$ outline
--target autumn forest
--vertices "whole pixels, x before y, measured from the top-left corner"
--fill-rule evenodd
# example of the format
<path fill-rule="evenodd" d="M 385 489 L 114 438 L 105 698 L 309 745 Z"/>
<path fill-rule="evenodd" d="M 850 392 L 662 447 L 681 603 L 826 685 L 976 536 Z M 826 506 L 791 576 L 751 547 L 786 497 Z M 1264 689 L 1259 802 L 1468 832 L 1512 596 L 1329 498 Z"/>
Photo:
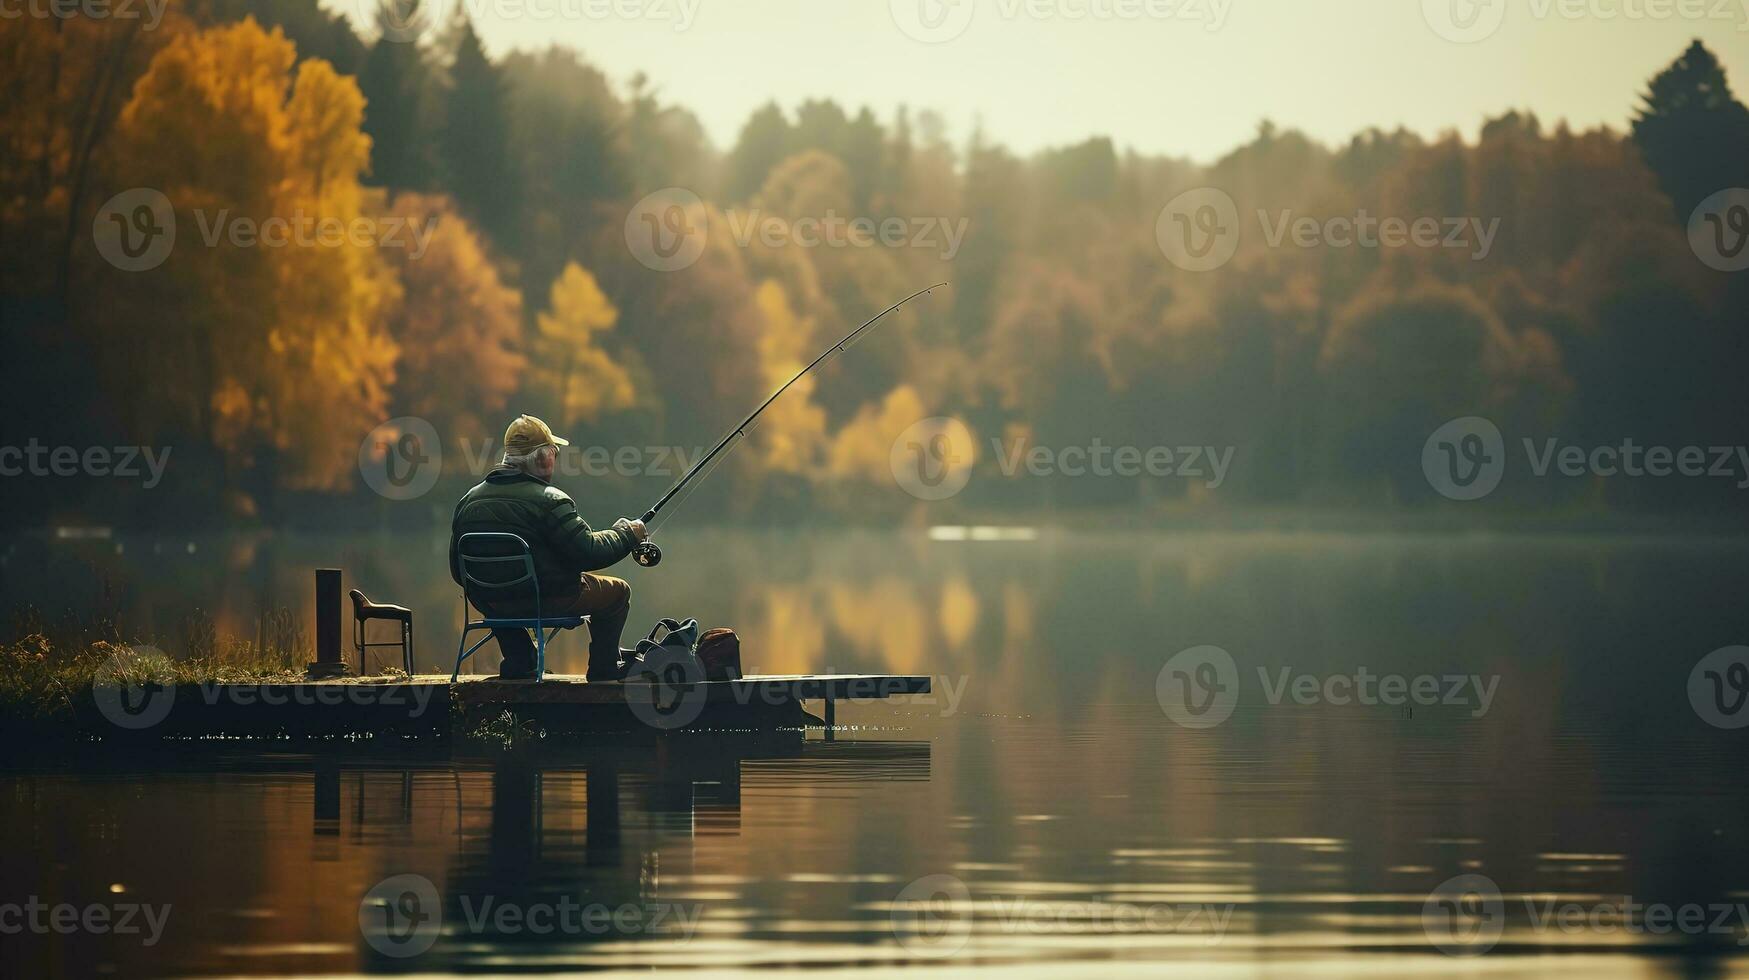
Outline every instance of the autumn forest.
<path fill-rule="evenodd" d="M 482 456 L 517 411 L 540 414 L 582 447 L 696 447 L 709 442 L 832 341 L 907 293 L 941 279 L 953 285 L 897 311 L 878 333 L 785 396 L 695 506 L 724 518 L 899 512 L 917 502 L 893 485 L 893 440 L 919 419 L 950 415 L 975 437 L 971 486 L 947 507 L 994 512 L 1059 508 L 1447 508 L 1422 475 L 1422 444 L 1447 419 L 1482 415 L 1518 443 L 1706 447 L 1749 444 L 1749 280 L 1697 257 L 1692 218 L 1718 192 L 1749 185 L 1749 114 L 1710 52 L 1697 41 L 1647 84 L 1628 129 L 1580 131 L 1524 111 L 1486 120 L 1475 139 L 1374 129 L 1326 147 L 1277 119 L 1212 164 L 1140 155 L 1100 137 L 1022 157 L 980 131 L 957 139 L 930 108 L 845 107 L 830 101 L 774 101 L 745 121 L 733 146 L 715 147 L 688 108 L 664 101 L 658 78 L 609 78 L 567 47 L 489 57 L 469 21 L 455 18 L 414 44 L 361 33 L 311 0 L 173 0 L 156 29 L 121 21 L 0 19 L 0 312 L 6 324 L 1 413 L 20 444 L 172 447 L 161 486 L 45 480 L 9 486 L 9 520 L 241 521 L 429 518 L 479 475 Z M 1512 473 L 1491 507 L 1625 513 L 1742 509 L 1736 480 L 1536 480 Z M 1092 445 L 1231 448 L 1223 479 L 1071 479 L 1005 471 L 1003 447 Z M 360 441 L 390 419 L 424 419 L 443 443 L 441 492 L 399 511 L 360 478 Z M 140 187 L 158 191 L 174 210 L 176 246 L 155 268 L 134 271 L 104 252 L 100 209 Z M 1209 187 L 1230 199 L 1242 230 L 1230 259 L 1206 270 L 1173 258 L 1168 202 Z M 632 246 L 640 204 L 659 192 L 697 197 L 684 217 L 703 249 L 686 267 L 665 271 Z M 1434 219 L 1440 234 L 1367 247 L 1336 242 L 1328 220 Z M 572 493 L 629 512 L 675 474 L 653 471 L 574 482 Z M 262 248 L 275 219 L 302 243 Z M 800 231 L 861 217 L 837 238 Z"/>

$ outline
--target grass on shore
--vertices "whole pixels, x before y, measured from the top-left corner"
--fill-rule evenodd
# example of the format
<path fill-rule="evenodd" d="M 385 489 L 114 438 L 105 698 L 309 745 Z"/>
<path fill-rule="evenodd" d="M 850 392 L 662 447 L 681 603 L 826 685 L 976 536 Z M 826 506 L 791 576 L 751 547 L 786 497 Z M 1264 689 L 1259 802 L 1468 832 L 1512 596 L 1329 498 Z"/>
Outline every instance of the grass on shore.
<path fill-rule="evenodd" d="M 78 734 L 77 704 L 89 700 L 95 682 L 201 683 L 299 679 L 309 656 L 300 631 L 290 626 L 291 615 L 283 610 L 263 618 L 256 642 L 221 635 L 209 617 L 194 617 L 183 624 L 182 637 L 167 650 L 148 640 L 128 637 L 111 621 L 46 623 L 33 608 L 14 612 L 11 637 L 0 641 L 0 732 Z"/>

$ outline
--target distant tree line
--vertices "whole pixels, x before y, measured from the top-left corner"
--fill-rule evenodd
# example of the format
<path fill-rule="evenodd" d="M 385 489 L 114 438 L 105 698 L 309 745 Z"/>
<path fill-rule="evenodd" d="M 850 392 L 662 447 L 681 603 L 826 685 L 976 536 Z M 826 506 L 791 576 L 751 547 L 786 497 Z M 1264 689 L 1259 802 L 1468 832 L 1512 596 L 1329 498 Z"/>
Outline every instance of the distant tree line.
<path fill-rule="evenodd" d="M 415 44 L 363 35 L 312 0 L 177 0 L 157 31 L 124 20 L 0 20 L 0 301 L 7 323 L 0 407 L 13 433 L 71 445 L 176 445 L 170 494 L 132 496 L 113 486 L 11 480 L 19 522 L 96 513 L 115 519 L 275 518 L 344 498 L 381 511 L 358 477 L 359 440 L 386 418 L 426 418 L 448 443 L 494 438 L 510 413 L 535 411 L 585 443 L 640 446 L 704 444 L 834 338 L 919 285 L 952 279 L 947 296 L 900 311 L 880 335 L 785 397 L 705 506 L 729 515 L 902 509 L 887 462 L 897 434 L 924 416 L 957 416 L 977 436 L 977 478 L 955 504 L 975 508 L 1096 506 L 1172 499 L 1230 504 L 1370 506 L 1438 500 L 1420 472 L 1422 440 L 1448 418 L 1482 414 L 1518 440 L 1680 446 L 1749 444 L 1744 388 L 1749 276 L 1708 269 L 1688 242 L 1689 215 L 1716 191 L 1749 185 L 1749 118 L 1713 55 L 1697 41 L 1649 84 L 1629 133 L 1572 130 L 1519 111 L 1486 121 L 1476 141 L 1371 130 L 1334 149 L 1265 122 L 1253 140 L 1207 166 L 1120 150 L 1104 137 L 1021 157 L 979 132 L 956 144 L 934 112 L 848 110 L 826 99 L 758 109 L 724 153 L 646 77 L 614 82 L 569 48 L 490 57 L 464 16 Z M 431 230 L 427 248 L 184 246 L 146 274 L 115 269 L 93 247 L 92 220 L 111 195 L 136 186 L 164 191 L 189 242 L 214 214 L 388 220 Z M 1233 471 L 1218 489 L 1190 480 L 1025 479 L 1000 473 L 991 445 L 1087 446 L 1234 446 Z M 1274 222 L 1358 216 L 1498 220 L 1486 254 L 1439 246 L 1305 247 L 1269 241 Z M 1738 508 L 1736 481 L 1513 480 L 1502 498 L 1533 508 Z M 960 247 L 806 247 L 735 237 L 755 217 L 789 223 L 828 215 L 962 224 Z M 1205 185 L 1231 197 L 1244 232 L 1232 261 L 1194 273 L 1166 261 L 1154 224 L 1166 201 Z M 671 186 L 703 198 L 709 243 L 695 265 L 668 274 L 644 266 L 625 244 L 632 203 Z M 641 487 L 609 476 L 584 491 L 629 501 Z M 449 454 L 449 483 L 473 479 Z"/>

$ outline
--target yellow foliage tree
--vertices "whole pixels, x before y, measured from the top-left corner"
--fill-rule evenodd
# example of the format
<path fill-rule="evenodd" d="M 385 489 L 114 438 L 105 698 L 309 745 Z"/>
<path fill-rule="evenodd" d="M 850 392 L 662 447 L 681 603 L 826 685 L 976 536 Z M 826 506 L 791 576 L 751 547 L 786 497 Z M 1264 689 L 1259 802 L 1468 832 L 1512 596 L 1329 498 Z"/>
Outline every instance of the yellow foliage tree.
<path fill-rule="evenodd" d="M 840 430 L 833 439 L 829 454 L 829 471 L 836 477 L 890 485 L 893 479 L 892 456 L 894 444 L 909 426 L 935 414 L 927 410 L 919 393 L 910 385 L 900 385 L 889 392 L 876 404 L 866 404 Z M 976 446 L 970 443 L 960 444 L 959 440 L 966 438 L 965 431 L 956 430 L 948 436 L 955 441 L 944 460 L 950 468 L 957 470 L 972 466 L 976 456 Z"/>
<path fill-rule="evenodd" d="M 909 281 L 894 253 L 919 250 L 890 248 L 855 209 L 850 172 L 837 157 L 817 149 L 793 155 L 774 167 L 756 198 L 753 211 L 727 216 L 731 224 L 753 231 L 747 249 L 758 271 L 782 279 L 792 304 L 828 334 L 843 334 L 904 292 Z M 857 406 L 888 391 L 904 376 L 916 315 L 913 310 L 900 309 L 882 326 L 883 342 L 861 350 L 855 370 L 832 364 L 822 372 L 828 383 L 818 397 L 833 418 L 842 418 Z M 769 245 L 765 236 L 768 221 L 787 222 L 788 232 Z"/>
<path fill-rule="evenodd" d="M 818 379 L 812 374 L 800 379 L 760 417 L 757 431 L 761 444 L 760 457 L 769 470 L 812 475 L 826 443 L 826 412 L 811 400 Z M 796 315 L 781 284 L 769 279 L 758 288 L 754 300 L 765 322 L 758 346 L 763 380 L 773 392 L 790 379 L 812 359 L 813 320 Z"/>
<path fill-rule="evenodd" d="M 248 20 L 177 38 L 156 55 L 121 113 L 117 134 L 120 164 L 131 183 L 163 191 L 176 209 L 178 237 L 174 254 L 156 271 L 157 287 L 129 294 L 154 306 L 151 319 L 169 325 L 156 382 L 185 385 L 204 399 L 197 423 L 242 466 L 259 464 L 271 486 L 331 489 L 350 482 L 359 440 L 384 417 L 398 352 L 382 321 L 400 289 L 378 249 L 390 245 L 382 226 L 363 223 L 359 175 L 368 162 L 369 140 L 360 131 L 365 103 L 354 82 L 317 58 L 296 65 L 296 50 L 277 28 L 270 33 Z"/>
<path fill-rule="evenodd" d="M 636 392 L 630 374 L 601 347 L 598 335 L 613 329 L 620 313 L 600 288 L 593 274 L 571 261 L 551 287 L 549 311 L 537 315 L 537 345 L 539 356 L 536 372 L 556 396 L 561 418 L 566 426 L 579 420 L 594 422 L 605 412 L 630 408 L 635 404 Z"/>

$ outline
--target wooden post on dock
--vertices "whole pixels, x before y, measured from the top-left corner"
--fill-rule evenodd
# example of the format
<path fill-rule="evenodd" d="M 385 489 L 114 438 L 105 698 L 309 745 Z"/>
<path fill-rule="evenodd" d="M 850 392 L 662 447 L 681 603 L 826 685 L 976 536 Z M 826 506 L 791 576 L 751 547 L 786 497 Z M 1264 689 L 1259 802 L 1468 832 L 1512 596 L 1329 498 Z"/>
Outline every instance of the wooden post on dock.
<path fill-rule="evenodd" d="M 311 678 L 338 677 L 346 674 L 347 666 L 341 655 L 341 605 L 342 573 L 340 569 L 317 569 L 315 573 L 316 601 L 316 618 L 315 639 L 317 660 L 307 665 L 307 676 Z"/>

